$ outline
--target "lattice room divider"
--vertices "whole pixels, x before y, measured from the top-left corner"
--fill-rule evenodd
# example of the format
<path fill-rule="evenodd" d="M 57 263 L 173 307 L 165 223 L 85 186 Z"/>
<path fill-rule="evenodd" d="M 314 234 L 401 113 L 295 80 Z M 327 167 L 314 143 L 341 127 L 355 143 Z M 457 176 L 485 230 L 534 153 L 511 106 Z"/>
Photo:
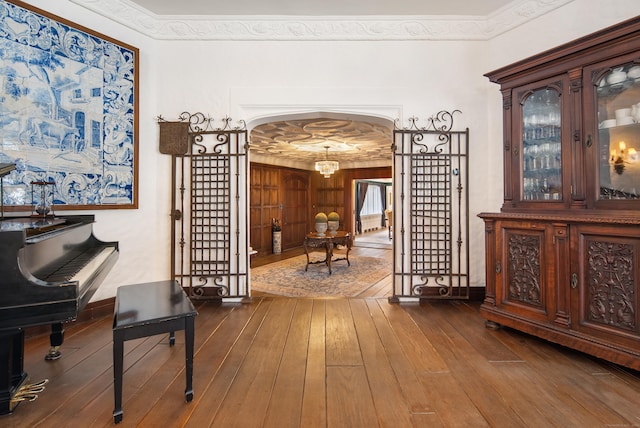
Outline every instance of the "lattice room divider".
<path fill-rule="evenodd" d="M 399 128 L 397 123 L 394 132 L 393 159 L 393 292 L 390 301 L 401 301 L 405 299 L 469 299 L 469 206 L 468 202 L 469 174 L 469 160 L 468 156 L 469 130 L 452 131 L 454 114 L 461 113 L 456 110 L 452 112 L 442 111 L 428 119 L 427 127 L 419 127 L 416 118 L 411 118 L 409 127 Z"/>
<path fill-rule="evenodd" d="M 228 301 L 248 299 L 249 293 L 248 187 L 247 180 L 249 164 L 247 132 L 242 121 L 238 127 L 231 127 L 229 118 L 222 119 L 222 126 L 216 128 L 212 119 L 201 113 L 182 113 L 177 122 L 168 122 L 159 117 L 160 133 L 160 152 L 172 155 L 172 191 L 171 200 L 172 236 L 171 275 L 185 288 L 192 299 L 223 299 Z"/>

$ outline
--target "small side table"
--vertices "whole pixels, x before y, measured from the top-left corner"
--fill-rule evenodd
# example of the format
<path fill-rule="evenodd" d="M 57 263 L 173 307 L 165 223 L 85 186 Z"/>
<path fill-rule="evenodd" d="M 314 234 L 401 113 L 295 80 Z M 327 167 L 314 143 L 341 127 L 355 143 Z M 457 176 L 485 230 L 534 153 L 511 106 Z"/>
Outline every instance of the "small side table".
<path fill-rule="evenodd" d="M 123 363 L 124 342 L 128 340 L 165 333 L 170 333 L 169 343 L 172 347 L 175 342 L 175 330 L 185 330 L 186 372 L 186 384 L 185 395 L 187 403 L 193 400 L 192 376 L 193 372 L 194 340 L 194 320 L 197 313 L 192 303 L 178 283 L 172 280 L 164 281 L 122 286 L 117 289 L 114 314 L 113 331 L 114 396 L 115 402 L 113 417 L 116 424 L 122 421 L 123 417 L 122 405 Z"/>
<path fill-rule="evenodd" d="M 352 246 L 352 239 L 350 233 L 342 231 L 337 231 L 333 233 L 327 232 L 321 235 L 315 232 L 308 233 L 306 236 L 303 244 L 306 256 L 307 262 L 305 269 L 306 272 L 309 265 L 323 263 L 327 265 L 330 276 L 332 273 L 331 263 L 336 261 L 345 260 L 350 267 L 350 262 L 348 258 L 349 252 Z M 325 259 L 320 261 L 310 261 L 309 252 L 315 248 L 325 248 Z M 333 259 L 333 249 L 335 245 L 344 245 L 347 249 L 345 257 Z"/>

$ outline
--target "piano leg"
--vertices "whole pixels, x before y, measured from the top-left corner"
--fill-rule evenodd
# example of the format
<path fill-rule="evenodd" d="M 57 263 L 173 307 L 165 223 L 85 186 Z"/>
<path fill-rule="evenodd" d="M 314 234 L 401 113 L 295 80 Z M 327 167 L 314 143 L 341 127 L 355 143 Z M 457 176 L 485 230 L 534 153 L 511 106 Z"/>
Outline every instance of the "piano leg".
<path fill-rule="evenodd" d="M 24 332 L 21 328 L 16 330 L 4 331 L 0 332 L 0 415 L 11 413 L 17 404 L 13 399 L 16 394 L 27 380 L 27 375 L 23 370 L 24 340 Z"/>
<path fill-rule="evenodd" d="M 50 361 L 56 360 L 61 357 L 61 353 L 59 349 L 62 344 L 64 340 L 64 331 L 62 323 L 55 323 L 51 325 L 50 344 L 50 349 L 48 353 L 45 357 L 45 360 Z"/>

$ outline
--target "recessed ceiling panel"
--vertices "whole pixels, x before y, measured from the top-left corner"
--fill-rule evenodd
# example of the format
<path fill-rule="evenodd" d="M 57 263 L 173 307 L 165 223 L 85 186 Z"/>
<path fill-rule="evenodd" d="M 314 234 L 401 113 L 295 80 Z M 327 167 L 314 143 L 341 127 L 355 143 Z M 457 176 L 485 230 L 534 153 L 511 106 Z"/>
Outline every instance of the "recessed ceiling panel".
<path fill-rule="evenodd" d="M 341 119 L 321 117 L 317 118 L 279 121 L 262 124 L 252 129 L 250 135 L 251 152 L 263 156 L 271 156 L 271 161 L 278 164 L 285 162 L 299 164 L 304 164 L 308 167 L 318 160 L 324 159 L 327 155 L 328 146 L 328 157 L 350 167 L 365 167 L 369 165 L 379 166 L 382 164 L 391 165 L 391 154 L 392 129 L 376 123 L 363 120 Z"/>

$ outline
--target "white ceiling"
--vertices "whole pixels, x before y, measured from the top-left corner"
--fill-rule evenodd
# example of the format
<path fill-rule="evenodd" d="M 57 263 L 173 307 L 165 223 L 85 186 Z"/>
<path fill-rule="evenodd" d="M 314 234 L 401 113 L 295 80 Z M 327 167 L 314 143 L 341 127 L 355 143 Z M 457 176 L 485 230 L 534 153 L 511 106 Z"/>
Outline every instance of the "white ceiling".
<path fill-rule="evenodd" d="M 513 2 L 513 0 L 178 0 L 129 0 L 158 15 L 262 15 L 331 16 L 364 16 L 369 15 L 400 16 L 419 15 L 423 16 L 438 15 L 485 16 Z"/>
<path fill-rule="evenodd" d="M 392 127 L 387 123 L 381 123 L 374 118 L 339 117 L 319 114 L 315 117 L 286 120 L 276 119 L 272 122 L 259 125 L 251 130 L 250 138 L 252 159 L 259 162 L 270 163 L 313 169 L 314 161 L 324 159 L 326 155 L 325 147 L 329 147 L 329 158 L 340 162 L 342 168 L 391 166 Z M 504 7 L 514 0 L 232 0 L 129 0 L 156 15 L 167 16 L 197 16 L 201 15 L 246 17 L 253 16 L 297 16 L 324 17 L 375 16 L 486 16 Z"/>
<path fill-rule="evenodd" d="M 387 18 L 404 17 L 409 33 L 400 31 L 401 37 L 412 39 L 416 30 L 414 23 L 425 17 L 424 34 L 418 31 L 418 38 L 483 38 L 490 35 L 494 28 L 503 28 L 505 21 L 517 26 L 523 16 L 534 16 L 548 8 L 557 7 L 572 0 L 545 0 L 532 7 L 531 0 L 178 0 L 107 0 L 103 3 L 92 0 L 71 0 L 137 29 L 144 28 L 149 36 L 159 38 L 191 38 L 224 37 L 226 31 L 235 29 L 233 22 L 225 21 L 230 18 L 247 24 L 237 28 L 257 28 L 256 37 L 267 39 L 298 38 L 298 34 L 289 34 L 280 27 L 289 28 L 286 23 L 272 22 L 265 26 L 262 20 L 280 17 L 305 19 L 305 28 L 312 28 L 310 38 L 344 38 L 344 34 L 323 33 L 323 27 L 315 21 L 324 17 L 331 19 L 342 19 L 342 24 L 331 28 L 348 28 L 345 39 L 352 39 L 362 26 L 374 25 L 375 31 L 366 31 L 361 36 L 366 39 L 386 28 L 385 37 L 396 38 L 397 26 L 377 25 L 377 17 Z M 390 166 L 392 161 L 391 145 L 393 127 L 391 123 L 382 123 L 374 117 L 350 117 L 346 115 L 328 115 L 319 112 L 309 118 L 277 118 L 252 128 L 249 137 L 253 161 L 313 170 L 314 161 L 325 158 L 325 146 L 330 146 L 329 158 L 340 162 L 342 168 Z M 196 34 L 164 33 L 170 28 L 197 28 Z M 208 34 L 210 28 L 224 28 L 221 34 Z M 273 35 L 264 33 L 264 28 L 276 28 Z M 251 39 L 252 33 L 239 35 Z M 498 26 L 492 24 L 494 20 L 503 23 Z M 459 35 L 455 29 L 465 29 Z M 128 5 L 139 8 L 135 12 Z"/>

